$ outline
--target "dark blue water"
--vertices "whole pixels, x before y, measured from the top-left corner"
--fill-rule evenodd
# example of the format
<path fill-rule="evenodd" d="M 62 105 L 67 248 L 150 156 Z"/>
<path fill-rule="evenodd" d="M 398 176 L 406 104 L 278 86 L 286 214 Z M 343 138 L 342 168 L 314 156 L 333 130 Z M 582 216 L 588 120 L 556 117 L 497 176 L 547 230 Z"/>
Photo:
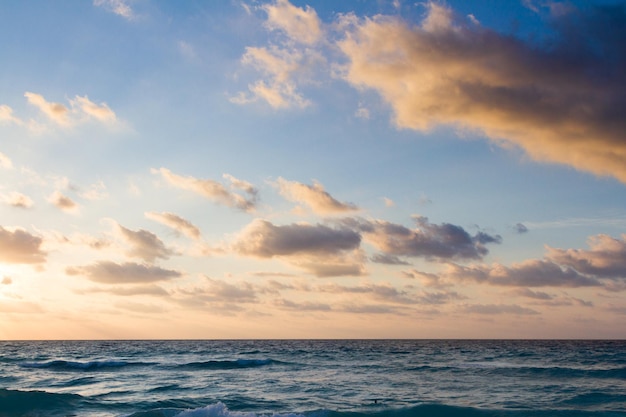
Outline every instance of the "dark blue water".
<path fill-rule="evenodd" d="M 264 415 L 337 417 L 392 416 L 626 416 L 626 341 L 483 341 L 345 340 L 341 341 L 98 341 L 0 342 L 0 417 L 32 416 L 235 417 L 252 417 Z"/>

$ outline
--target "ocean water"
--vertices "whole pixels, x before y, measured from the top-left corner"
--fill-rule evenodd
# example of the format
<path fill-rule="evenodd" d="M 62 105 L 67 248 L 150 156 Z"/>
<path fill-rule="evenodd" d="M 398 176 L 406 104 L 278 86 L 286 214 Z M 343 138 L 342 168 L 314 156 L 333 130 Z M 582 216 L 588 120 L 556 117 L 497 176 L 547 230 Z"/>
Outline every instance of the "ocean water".
<path fill-rule="evenodd" d="M 626 416 L 626 341 L 530 341 L 406 340 L 283 340 L 277 341 L 82 341 L 0 342 L 0 417 L 34 416 L 231 417 L 286 416 L 326 417 L 495 416 Z"/>

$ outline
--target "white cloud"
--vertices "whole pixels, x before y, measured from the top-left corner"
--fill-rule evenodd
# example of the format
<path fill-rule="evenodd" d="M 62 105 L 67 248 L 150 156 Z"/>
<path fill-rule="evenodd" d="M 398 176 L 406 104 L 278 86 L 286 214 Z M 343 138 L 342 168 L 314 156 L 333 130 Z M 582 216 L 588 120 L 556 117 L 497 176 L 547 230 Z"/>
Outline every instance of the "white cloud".
<path fill-rule="evenodd" d="M 262 6 L 267 13 L 267 17 L 266 26 L 271 30 L 281 30 L 285 32 L 290 39 L 306 44 L 312 44 L 318 41 L 322 35 L 321 22 L 315 10 L 307 5 L 305 9 L 294 6 L 287 0 L 276 0 L 274 4 Z"/>
<path fill-rule="evenodd" d="M 130 20 L 134 17 L 134 13 L 132 9 L 126 0 L 94 0 L 93 2 L 94 6 L 101 7 L 115 14 L 123 17 Z"/>
<path fill-rule="evenodd" d="M 25 195 L 18 192 L 11 192 L 11 193 L 3 197 L 4 202 L 9 205 L 14 207 L 27 209 L 32 207 L 34 203 L 32 199 Z"/>

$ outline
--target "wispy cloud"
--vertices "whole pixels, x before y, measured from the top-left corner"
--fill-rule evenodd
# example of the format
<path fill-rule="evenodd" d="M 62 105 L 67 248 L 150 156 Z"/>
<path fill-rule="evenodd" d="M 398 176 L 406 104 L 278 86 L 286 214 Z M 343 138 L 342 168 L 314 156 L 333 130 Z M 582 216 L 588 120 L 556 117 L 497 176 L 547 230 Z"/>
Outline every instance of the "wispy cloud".
<path fill-rule="evenodd" d="M 130 20 L 134 18 L 134 13 L 127 0 L 94 0 L 93 2 L 94 6 L 101 7 L 115 14 Z"/>
<path fill-rule="evenodd" d="M 135 283 L 147 283 L 168 280 L 179 277 L 182 275 L 179 271 L 164 269 L 157 266 L 129 262 L 121 264 L 109 261 L 100 261 L 93 264 L 84 266 L 70 267 L 66 268 L 67 275 L 81 275 L 95 282 L 110 284 Z"/>
<path fill-rule="evenodd" d="M 145 217 L 160 223 L 192 239 L 198 240 L 201 236 L 200 230 L 190 222 L 172 213 L 166 212 L 159 213 L 155 212 L 144 212 Z"/>
<path fill-rule="evenodd" d="M 86 96 L 82 97 L 77 95 L 74 99 L 69 99 L 69 107 L 61 103 L 47 101 L 42 95 L 28 91 L 24 95 L 27 99 L 29 103 L 39 109 L 46 117 L 57 125 L 63 127 L 71 127 L 83 122 L 91 120 L 95 120 L 102 123 L 112 125 L 118 120 L 115 114 L 106 103 L 95 104 Z"/>
<path fill-rule="evenodd" d="M 280 194 L 288 200 L 307 205 L 315 214 L 338 214 L 353 211 L 358 211 L 359 209 L 356 205 L 349 203 L 341 202 L 332 197 L 324 188 L 322 184 L 315 182 L 311 185 L 305 184 L 299 182 L 286 180 L 280 177 L 275 183 L 279 190 Z"/>
<path fill-rule="evenodd" d="M 235 178 L 225 173 L 225 177 L 230 183 L 230 190 L 220 183 L 210 179 L 199 179 L 189 176 L 181 176 L 173 173 L 166 168 L 152 169 L 152 173 L 159 174 L 172 185 L 185 190 L 191 191 L 203 196 L 223 205 L 240 209 L 244 211 L 253 211 L 256 207 L 258 190 L 250 184 L 244 181 Z M 239 194 L 238 191 L 242 191 L 243 195 Z"/>

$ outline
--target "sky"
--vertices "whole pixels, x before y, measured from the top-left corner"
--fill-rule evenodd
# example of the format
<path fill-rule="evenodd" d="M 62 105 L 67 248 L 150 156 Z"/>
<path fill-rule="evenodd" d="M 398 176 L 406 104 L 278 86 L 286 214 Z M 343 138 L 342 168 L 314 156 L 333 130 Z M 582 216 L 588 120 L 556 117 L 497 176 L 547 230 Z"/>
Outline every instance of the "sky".
<path fill-rule="evenodd" d="M 510 338 L 626 338 L 626 3 L 622 1 L 480 0 L 410 1 L 166 0 L 25 1 L 0 3 L 0 339 Z"/>

